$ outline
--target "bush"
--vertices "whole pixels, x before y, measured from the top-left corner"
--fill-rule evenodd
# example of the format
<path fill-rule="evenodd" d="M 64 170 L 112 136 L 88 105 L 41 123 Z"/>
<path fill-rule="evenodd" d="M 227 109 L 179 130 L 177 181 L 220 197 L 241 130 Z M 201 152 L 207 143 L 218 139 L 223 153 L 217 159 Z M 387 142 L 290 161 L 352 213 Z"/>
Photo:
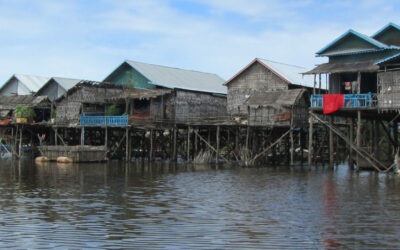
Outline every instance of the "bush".
<path fill-rule="evenodd" d="M 112 116 L 119 115 L 120 111 L 116 104 L 112 104 L 111 106 L 107 107 L 106 112 L 105 111 L 106 116 Z"/>
<path fill-rule="evenodd" d="M 14 110 L 14 115 L 18 118 L 35 118 L 36 114 L 33 108 L 31 107 L 23 107 L 19 105 L 17 105 Z"/>

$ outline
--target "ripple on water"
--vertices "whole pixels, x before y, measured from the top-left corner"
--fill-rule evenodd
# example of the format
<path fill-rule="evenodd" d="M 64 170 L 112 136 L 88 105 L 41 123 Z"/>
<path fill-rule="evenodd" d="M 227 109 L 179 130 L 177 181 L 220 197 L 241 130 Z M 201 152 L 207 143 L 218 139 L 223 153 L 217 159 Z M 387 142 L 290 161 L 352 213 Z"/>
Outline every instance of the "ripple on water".
<path fill-rule="evenodd" d="M 398 209 L 400 202 L 400 178 L 390 175 L 382 175 L 371 172 L 353 173 L 344 166 L 332 171 L 321 168 L 308 172 L 299 167 L 291 169 L 284 167 L 247 169 L 228 167 L 218 169 L 203 166 L 199 169 L 193 166 L 157 164 L 150 165 L 88 164 L 65 166 L 60 169 L 54 164 L 39 166 L 24 163 L 19 167 L 7 162 L 0 162 L 0 248 L 172 248 L 277 248 L 332 248 L 336 247 L 363 248 L 396 248 L 400 242 L 400 216 Z"/>

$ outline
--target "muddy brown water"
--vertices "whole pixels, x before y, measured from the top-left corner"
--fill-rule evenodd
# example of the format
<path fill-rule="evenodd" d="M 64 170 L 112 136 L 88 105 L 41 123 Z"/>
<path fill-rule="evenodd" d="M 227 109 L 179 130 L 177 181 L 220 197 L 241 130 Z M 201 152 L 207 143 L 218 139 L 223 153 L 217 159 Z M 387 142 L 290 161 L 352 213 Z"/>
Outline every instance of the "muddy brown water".
<path fill-rule="evenodd" d="M 205 248 L 210 249 L 237 249 L 328 248 L 400 248 L 400 177 L 390 174 L 380 174 L 373 172 L 355 173 L 343 165 L 331 170 L 326 167 L 318 167 L 308 171 L 300 166 L 291 168 L 285 167 L 246 168 L 222 166 L 199 166 L 180 164 L 155 163 L 151 164 L 113 162 L 106 164 L 72 164 L 68 165 L 46 164 L 37 165 L 29 161 L 17 162 L 3 159 L 0 163 L 0 248 L 115 248 L 154 249 L 158 248 L 179 249 Z"/>

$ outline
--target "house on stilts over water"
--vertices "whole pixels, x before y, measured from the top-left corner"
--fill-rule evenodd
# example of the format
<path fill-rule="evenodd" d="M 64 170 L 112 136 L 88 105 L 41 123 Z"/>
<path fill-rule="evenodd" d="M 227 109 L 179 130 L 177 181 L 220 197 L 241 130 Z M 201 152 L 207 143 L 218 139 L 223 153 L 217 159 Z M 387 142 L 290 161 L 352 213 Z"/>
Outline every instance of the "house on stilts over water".
<path fill-rule="evenodd" d="M 286 155 L 285 158 L 293 164 L 294 158 L 294 150 L 295 144 L 294 137 L 298 136 L 302 149 L 304 142 L 304 138 L 302 128 L 307 126 L 309 99 L 309 93 L 313 86 L 313 82 L 311 76 L 301 76 L 306 69 L 298 66 L 256 58 L 225 83 L 223 84 L 228 87 L 227 100 L 227 110 L 231 121 L 247 130 L 243 133 L 238 132 L 237 135 L 246 134 L 246 138 L 238 138 L 237 141 L 245 141 L 245 148 L 254 155 L 264 148 L 269 148 L 275 154 Z M 278 147 L 278 142 L 285 145 L 285 152 L 277 152 Z M 290 135 L 290 141 L 282 141 L 283 136 Z M 267 147 L 270 142 L 275 143 Z M 293 131 L 297 128 L 296 132 Z"/>
<path fill-rule="evenodd" d="M 310 133 L 309 148 L 313 149 L 313 124 L 321 124 L 329 129 L 330 166 L 333 166 L 334 156 L 334 134 L 347 143 L 349 151 L 349 165 L 353 167 L 354 157 L 356 158 L 356 168 L 371 167 L 382 172 L 388 171 L 393 167 L 392 163 L 394 158 L 393 153 L 398 151 L 397 125 L 399 121 L 400 95 L 400 26 L 390 23 L 371 36 L 365 35 L 353 30 L 349 30 L 317 52 L 317 56 L 328 57 L 328 62 L 317 66 L 304 74 L 315 76 L 314 88 L 323 73 L 329 78 L 329 95 L 323 95 L 313 92 L 310 101 Z M 309 166 L 313 161 L 313 154 L 309 152 Z M 348 124 L 347 129 L 342 128 L 343 123 Z M 322 117 L 315 114 L 325 114 L 327 117 Z"/>

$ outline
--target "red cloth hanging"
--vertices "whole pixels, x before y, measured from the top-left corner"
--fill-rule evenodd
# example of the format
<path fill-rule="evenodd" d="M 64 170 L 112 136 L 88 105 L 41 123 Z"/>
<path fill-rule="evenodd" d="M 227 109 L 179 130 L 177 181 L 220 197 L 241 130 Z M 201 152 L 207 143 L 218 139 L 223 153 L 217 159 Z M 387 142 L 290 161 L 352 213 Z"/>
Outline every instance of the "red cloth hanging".
<path fill-rule="evenodd" d="M 323 112 L 324 114 L 328 114 L 334 112 L 338 110 L 343 106 L 344 106 L 344 94 L 324 94 L 323 97 Z"/>

